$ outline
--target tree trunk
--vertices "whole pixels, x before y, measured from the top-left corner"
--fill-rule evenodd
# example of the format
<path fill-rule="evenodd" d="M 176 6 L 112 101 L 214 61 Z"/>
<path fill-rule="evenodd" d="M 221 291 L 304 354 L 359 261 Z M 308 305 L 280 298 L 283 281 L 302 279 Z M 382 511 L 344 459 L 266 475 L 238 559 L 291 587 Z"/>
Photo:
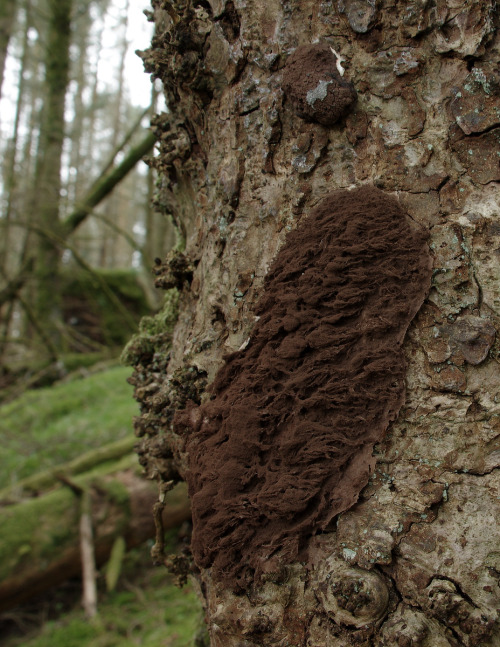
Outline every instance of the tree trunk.
<path fill-rule="evenodd" d="M 495 2 L 408 2 L 343 0 L 336 3 L 259 0 L 160 3 L 153 1 L 156 32 L 151 49 L 143 53 L 146 69 L 163 80 L 171 113 L 166 117 L 157 166 L 163 178 L 158 203 L 173 217 L 186 241 L 185 249 L 157 267 L 157 285 L 180 288 L 179 316 L 168 365 L 158 352 L 137 357 L 136 394 L 143 407 L 136 430 L 145 435 L 140 450 L 149 472 L 168 483 L 171 447 L 189 486 L 193 510 L 192 570 L 203 594 L 212 646 L 297 645 L 315 647 L 500 645 L 498 572 L 499 458 L 498 330 L 500 293 L 495 255 L 499 242 L 499 20 Z"/>
<path fill-rule="evenodd" d="M 31 6 L 31 0 L 25 0 L 23 8 L 24 14 L 22 49 L 18 79 L 18 88 L 12 136 L 5 155 L 3 178 L 5 197 L 0 240 L 0 269 L 3 279 L 18 269 L 23 260 L 21 250 L 23 244 L 19 236 L 15 236 L 11 230 L 11 223 L 18 214 L 19 204 L 22 191 L 20 191 L 21 178 L 30 175 L 28 171 L 29 154 L 21 155 L 20 146 L 20 131 L 21 117 L 26 104 L 26 76 L 30 67 L 31 60 L 28 34 L 32 25 Z M 5 308 L 0 295 L 0 318 L 2 330 L 0 334 L 0 358 L 3 359 L 15 310 L 14 301 L 10 301 Z M 21 279 L 20 288 L 27 277 L 22 276 L 22 272 L 14 281 Z M 32 119 L 28 119 L 30 136 L 32 132 Z M 32 116 L 35 108 L 31 108 Z"/>
<path fill-rule="evenodd" d="M 0 7 L 0 98 L 2 95 L 2 88 L 8 47 L 14 23 L 16 4 L 15 0 L 4 0 Z"/>
<path fill-rule="evenodd" d="M 68 137 L 70 144 L 69 165 L 70 171 L 66 184 L 67 191 L 62 208 L 67 212 L 82 197 L 82 193 L 89 184 L 86 165 L 88 161 L 83 159 L 83 143 L 88 134 L 85 127 L 89 111 L 84 101 L 85 93 L 90 92 L 90 86 L 93 81 L 88 60 L 88 53 L 93 19 L 91 11 L 80 11 L 74 22 L 74 31 L 73 46 L 76 52 L 74 67 L 72 76 L 76 86 L 72 96 L 73 117 L 68 127 Z"/>
<path fill-rule="evenodd" d="M 124 78 L 125 64 L 128 47 L 127 34 L 128 24 L 129 0 L 122 10 L 121 18 L 115 28 L 119 33 L 115 46 L 120 56 L 119 65 L 115 72 L 115 77 L 118 83 L 109 110 L 111 118 L 113 132 L 110 142 L 110 154 L 114 153 L 123 134 L 124 114 Z M 118 238 L 105 228 L 100 231 L 97 260 L 99 267 L 116 267 L 116 250 Z M 108 199 L 105 206 L 107 216 L 123 227 L 124 210 L 123 197 L 116 193 L 112 193 Z"/>
<path fill-rule="evenodd" d="M 10 223 L 12 218 L 18 181 L 17 172 L 18 150 L 20 123 L 21 115 L 25 102 L 26 77 L 29 49 L 28 35 L 31 24 L 31 6 L 29 0 L 27 0 L 24 7 L 25 13 L 25 21 L 23 27 L 22 50 L 18 80 L 18 88 L 12 137 L 8 147 L 5 162 L 4 177 L 6 200 L 2 224 L 2 235 L 0 241 L 0 266 L 4 272 L 8 272 L 8 259 L 10 231 Z M 0 59 L 0 68 L 2 64 Z"/>
<path fill-rule="evenodd" d="M 61 307 L 58 284 L 60 252 L 53 239 L 60 234 L 59 214 L 61 183 L 61 164 L 65 125 L 64 113 L 66 92 L 69 81 L 72 0 L 50 0 L 48 4 L 49 22 L 45 52 L 45 91 L 39 155 L 37 162 L 35 185 L 38 198 L 36 206 L 36 221 L 44 235 L 38 237 L 35 272 L 34 307 L 36 318 L 54 345 L 59 348 L 61 340 L 61 332 L 57 325 L 61 318 Z"/>

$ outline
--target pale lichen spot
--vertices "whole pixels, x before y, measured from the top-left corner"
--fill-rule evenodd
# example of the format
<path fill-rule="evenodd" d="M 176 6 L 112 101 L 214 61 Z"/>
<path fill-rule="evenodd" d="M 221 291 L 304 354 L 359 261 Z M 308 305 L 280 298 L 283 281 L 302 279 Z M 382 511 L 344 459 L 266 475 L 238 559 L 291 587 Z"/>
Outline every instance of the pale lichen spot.
<path fill-rule="evenodd" d="M 314 103 L 318 100 L 324 100 L 327 96 L 328 91 L 328 87 L 333 81 L 328 81 L 320 80 L 317 86 L 313 89 L 308 91 L 306 96 L 306 100 L 309 105 L 314 106 Z"/>

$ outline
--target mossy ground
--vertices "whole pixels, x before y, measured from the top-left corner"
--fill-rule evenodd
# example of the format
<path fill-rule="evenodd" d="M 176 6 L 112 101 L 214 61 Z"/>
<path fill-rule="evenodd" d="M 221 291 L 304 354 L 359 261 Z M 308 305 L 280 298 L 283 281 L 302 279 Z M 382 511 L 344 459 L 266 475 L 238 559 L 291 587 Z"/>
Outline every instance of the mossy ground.
<path fill-rule="evenodd" d="M 131 372 L 129 368 L 116 366 L 108 370 L 63 384 L 27 392 L 12 402 L 0 407 L 0 434 L 2 441 L 0 448 L 0 488 L 8 486 L 29 475 L 71 460 L 90 450 L 132 434 L 132 417 L 138 413 L 138 407 L 132 397 L 132 387 L 125 382 Z"/>

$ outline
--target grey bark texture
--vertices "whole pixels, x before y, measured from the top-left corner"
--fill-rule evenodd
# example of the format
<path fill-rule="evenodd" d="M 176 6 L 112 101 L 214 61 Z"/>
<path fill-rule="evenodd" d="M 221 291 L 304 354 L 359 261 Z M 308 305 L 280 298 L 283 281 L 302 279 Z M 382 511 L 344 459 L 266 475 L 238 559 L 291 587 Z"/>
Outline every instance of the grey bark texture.
<path fill-rule="evenodd" d="M 277 570 L 239 595 L 224 587 L 209 568 L 191 567 L 203 601 L 213 647 L 272 645 L 343 647 L 349 645 L 416 647 L 500 645 L 499 542 L 500 387 L 497 332 L 500 319 L 499 247 L 500 243 L 499 187 L 500 175 L 499 15 L 496 2 L 356 0 L 332 2 L 258 0 L 158 1 L 153 2 L 156 33 L 151 50 L 143 53 L 146 69 L 163 80 L 171 114 L 163 118 L 164 131 L 156 164 L 161 174 L 160 202 L 177 224 L 186 242 L 181 265 L 179 253 L 157 269 L 169 275 L 163 285 L 180 287 L 179 317 L 169 358 L 161 356 L 161 343 L 153 355 L 137 357 L 136 383 L 143 414 L 137 421 L 141 459 L 151 477 L 167 482 L 187 469 L 182 441 L 170 429 L 174 411 L 209 397 L 204 391 L 224 362 L 224 355 L 239 349 L 253 332 L 255 308 L 270 266 L 286 236 L 329 192 L 371 184 L 397 197 L 407 214 L 429 231 L 434 273 L 428 297 L 407 333 L 404 346 L 407 363 L 406 402 L 375 448 L 376 466 L 356 505 L 337 517 L 336 525 L 308 540 L 306 558 Z M 332 48 L 331 68 L 354 86 L 358 99 L 336 123 L 326 126 L 298 115 L 283 89 L 283 69 L 298 46 L 322 43 Z M 312 88 L 311 103 L 328 97 L 328 82 Z"/>

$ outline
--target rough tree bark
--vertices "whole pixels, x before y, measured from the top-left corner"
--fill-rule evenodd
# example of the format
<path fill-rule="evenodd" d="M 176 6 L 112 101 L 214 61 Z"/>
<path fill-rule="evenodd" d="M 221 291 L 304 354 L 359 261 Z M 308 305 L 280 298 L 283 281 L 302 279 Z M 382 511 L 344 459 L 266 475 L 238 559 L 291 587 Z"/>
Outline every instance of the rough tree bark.
<path fill-rule="evenodd" d="M 163 80 L 171 113 L 165 119 L 158 169 L 162 175 L 161 203 L 185 235 L 186 248 L 157 266 L 157 284 L 180 289 L 179 316 L 170 356 L 163 354 L 157 336 L 148 351 L 137 349 L 135 381 L 143 413 L 137 421 L 141 459 L 150 474 L 168 483 L 179 471 L 189 482 L 194 518 L 193 562 L 189 565 L 204 600 L 209 634 L 213 646 L 298 645 L 339 647 L 349 645 L 444 647 L 450 645 L 500 645 L 499 609 L 499 429 L 498 331 L 500 298 L 497 264 L 500 229 L 498 206 L 500 173 L 499 20 L 495 1 L 343 0 L 336 2 L 257 0 L 153 1 L 156 34 L 151 49 L 143 53 L 146 69 Z M 326 344 L 320 334 L 330 331 L 381 347 L 393 324 L 392 312 L 376 286 L 365 301 L 335 301 L 335 293 L 309 302 L 319 315 L 300 345 L 295 332 L 303 330 L 298 305 L 307 291 L 289 253 L 292 247 L 314 285 L 321 283 L 314 271 L 326 251 L 321 237 L 306 258 L 289 232 L 298 229 L 307 246 L 322 213 L 342 230 L 323 234 L 331 247 L 331 266 L 321 260 L 325 280 L 351 285 L 343 272 L 347 256 L 360 268 L 374 257 L 373 276 L 416 231 L 427 231 L 433 266 L 432 282 L 422 269 L 420 288 L 427 297 L 404 335 L 404 378 L 379 395 L 380 413 L 373 419 L 371 395 L 361 416 L 356 372 L 345 378 L 339 368 L 350 353 L 335 336 Z M 363 232 L 363 217 L 371 228 L 372 199 L 381 201 L 409 229 L 393 235 L 392 246 L 378 247 Z M 332 455 L 330 490 L 323 482 L 316 496 L 311 496 L 296 469 L 305 454 L 313 456 L 303 472 L 324 464 L 325 456 L 314 455 L 319 435 Z M 306 383 L 283 377 L 285 360 L 293 359 L 296 373 L 311 354 L 337 380 Z M 368 372 L 375 382 L 401 370 L 400 358 L 384 364 L 389 345 L 379 352 L 377 368 L 360 359 L 359 374 Z M 331 434 L 341 446 L 333 449 L 318 408 L 342 418 L 345 434 L 332 421 Z M 343 249 L 343 232 L 356 227 L 360 238 L 356 251 Z M 287 448 L 285 429 L 292 415 L 304 423 Z M 396 283 L 415 279 L 395 264 Z M 373 297 L 381 328 L 367 315 Z M 337 394 L 342 389 L 353 397 L 336 406 Z M 362 428 L 371 438 L 354 450 Z M 231 426 L 235 411 L 246 411 L 246 418 Z M 261 346 L 269 363 L 253 361 Z M 356 203 L 351 212 L 342 207 L 349 195 Z M 264 395 L 250 369 L 261 372 Z M 333 300 L 327 322 L 321 308 Z M 283 276 L 288 287 L 273 293 Z M 292 493 L 303 487 L 305 503 Z M 425 266 L 427 250 L 415 253 Z M 366 184 L 381 191 L 358 192 Z M 277 309 L 288 293 L 285 310 Z M 401 345 L 401 330 L 392 346 Z"/>

